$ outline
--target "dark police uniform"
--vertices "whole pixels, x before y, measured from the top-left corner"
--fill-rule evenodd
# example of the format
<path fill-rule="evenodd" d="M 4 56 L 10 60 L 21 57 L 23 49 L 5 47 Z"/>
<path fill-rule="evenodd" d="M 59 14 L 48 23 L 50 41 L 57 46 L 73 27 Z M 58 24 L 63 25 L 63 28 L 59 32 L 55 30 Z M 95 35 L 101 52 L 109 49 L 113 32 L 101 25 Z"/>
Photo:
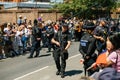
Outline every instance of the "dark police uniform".
<path fill-rule="evenodd" d="M 36 19 L 34 21 L 34 27 L 32 29 L 32 43 L 30 56 L 27 58 L 32 58 L 35 50 L 36 52 L 35 58 L 36 57 L 40 56 L 39 55 L 41 46 L 40 47 L 41 37 L 42 33 L 40 28 L 39 28 L 37 23 L 38 23 Z M 38 38 L 39 38 L 39 39 L 38 40 Z"/>
<path fill-rule="evenodd" d="M 48 52 L 50 52 L 52 47 L 51 40 L 54 35 L 54 30 L 52 26 L 53 25 L 48 25 L 48 27 L 46 31 L 48 44 Z"/>
<path fill-rule="evenodd" d="M 90 64 L 93 64 L 96 60 L 97 55 L 94 53 L 96 48 L 95 44 L 96 40 L 93 36 L 93 35 L 87 32 L 85 32 L 83 36 L 82 36 L 80 40 L 79 51 L 82 55 L 84 60 L 84 64 L 85 76 L 86 74 L 86 69 L 92 65 Z M 89 27 L 85 27 L 85 29 L 90 29 L 95 28 L 91 26 L 87 26 Z M 88 71 L 88 75 L 91 75 L 93 72 L 94 71 Z"/>
<path fill-rule="evenodd" d="M 104 27 L 98 26 L 97 26 L 94 31 L 94 35 L 101 37 L 105 40 L 103 41 L 102 41 L 99 39 L 96 40 L 96 45 L 98 53 L 99 54 L 103 52 L 105 49 L 106 51 L 106 45 L 107 33 Z"/>
<path fill-rule="evenodd" d="M 61 46 L 56 46 L 58 45 L 54 44 L 54 48 L 53 55 L 55 61 L 56 67 L 58 71 L 57 70 L 56 75 L 59 75 L 61 71 L 61 78 L 64 78 L 64 76 L 66 65 L 66 61 L 68 58 L 68 51 L 66 50 L 65 49 L 68 44 L 68 41 L 71 41 L 71 37 L 69 31 L 68 30 L 64 32 L 63 32 L 59 30 L 56 34 L 55 33 L 53 39 L 61 44 L 59 45 Z"/>

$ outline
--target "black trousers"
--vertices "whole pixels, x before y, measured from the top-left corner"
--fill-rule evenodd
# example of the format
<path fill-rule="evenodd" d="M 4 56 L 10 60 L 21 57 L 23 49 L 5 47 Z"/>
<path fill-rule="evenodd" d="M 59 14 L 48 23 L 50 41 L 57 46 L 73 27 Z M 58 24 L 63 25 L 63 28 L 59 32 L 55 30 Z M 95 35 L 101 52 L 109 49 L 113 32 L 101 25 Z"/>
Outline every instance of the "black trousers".
<path fill-rule="evenodd" d="M 87 73 L 87 75 L 90 76 L 96 71 L 92 70 L 89 70 L 87 72 L 87 67 L 88 68 L 96 61 L 95 58 L 96 57 L 91 57 L 90 59 L 86 60 L 85 60 L 84 64 L 84 68 L 85 74 L 86 76 L 86 71 Z"/>
<path fill-rule="evenodd" d="M 66 66 L 66 61 L 68 58 L 68 51 L 62 52 L 60 50 L 56 50 L 56 48 L 53 53 L 53 55 L 55 62 L 57 70 L 64 74 Z"/>
<path fill-rule="evenodd" d="M 41 46 L 40 48 L 40 41 L 35 41 L 32 43 L 31 50 L 30 57 L 33 57 L 34 52 L 36 51 L 36 56 L 39 56 Z"/>
<path fill-rule="evenodd" d="M 48 46 L 48 51 L 51 51 L 52 45 L 51 41 L 52 37 L 51 38 L 47 38 Z"/>

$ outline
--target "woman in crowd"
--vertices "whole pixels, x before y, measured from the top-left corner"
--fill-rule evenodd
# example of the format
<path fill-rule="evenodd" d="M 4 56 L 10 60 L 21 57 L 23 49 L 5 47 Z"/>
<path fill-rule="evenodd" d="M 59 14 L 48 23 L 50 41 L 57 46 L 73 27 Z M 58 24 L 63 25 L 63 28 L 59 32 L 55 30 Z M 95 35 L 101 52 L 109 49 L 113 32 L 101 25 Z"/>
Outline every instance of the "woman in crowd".
<path fill-rule="evenodd" d="M 114 34 L 107 38 L 107 49 L 109 53 L 107 59 L 107 65 L 109 66 L 110 65 L 114 68 L 119 72 L 120 72 L 120 42 L 119 44 L 120 38 L 120 33 L 115 33 L 117 34 Z"/>

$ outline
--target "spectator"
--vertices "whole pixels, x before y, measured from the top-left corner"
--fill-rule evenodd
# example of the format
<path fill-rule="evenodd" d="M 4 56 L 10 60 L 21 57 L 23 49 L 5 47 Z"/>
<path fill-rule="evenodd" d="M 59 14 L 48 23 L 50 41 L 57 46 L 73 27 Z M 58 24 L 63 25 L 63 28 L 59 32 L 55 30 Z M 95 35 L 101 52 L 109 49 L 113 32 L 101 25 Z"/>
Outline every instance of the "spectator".
<path fill-rule="evenodd" d="M 110 53 L 107 58 L 107 62 L 108 64 L 106 65 L 112 65 L 113 69 L 114 67 L 119 73 L 120 71 L 120 42 L 119 44 L 120 38 L 120 33 L 116 33 L 116 34 L 109 36 L 107 40 L 107 44 L 110 44 L 108 45 L 107 45 L 107 49 L 109 52 Z"/>
<path fill-rule="evenodd" d="M 32 26 L 30 25 L 27 26 L 28 30 L 28 47 L 31 47 L 32 43 L 31 44 L 32 40 L 31 42 L 32 36 Z"/>
<path fill-rule="evenodd" d="M 27 24 L 27 17 L 25 16 L 23 20 L 23 22 L 26 26 Z"/>
<path fill-rule="evenodd" d="M 6 55 L 6 57 L 9 57 L 17 55 L 15 54 L 10 54 L 10 51 L 15 51 L 13 50 L 13 46 L 12 37 L 14 36 L 14 32 L 13 31 L 10 23 L 8 23 L 6 28 L 4 28 L 4 41 L 5 39 L 4 51 Z"/>
<path fill-rule="evenodd" d="M 19 26 L 15 36 L 16 49 L 16 51 L 19 55 L 22 54 L 23 54 L 23 49 L 22 51 L 23 46 L 22 48 L 23 45 L 21 40 L 22 38 L 23 33 L 22 28 L 23 27 Z"/>
<path fill-rule="evenodd" d="M 23 23 L 22 16 L 23 15 L 19 15 L 19 17 L 17 21 L 18 26 L 19 26 Z"/>

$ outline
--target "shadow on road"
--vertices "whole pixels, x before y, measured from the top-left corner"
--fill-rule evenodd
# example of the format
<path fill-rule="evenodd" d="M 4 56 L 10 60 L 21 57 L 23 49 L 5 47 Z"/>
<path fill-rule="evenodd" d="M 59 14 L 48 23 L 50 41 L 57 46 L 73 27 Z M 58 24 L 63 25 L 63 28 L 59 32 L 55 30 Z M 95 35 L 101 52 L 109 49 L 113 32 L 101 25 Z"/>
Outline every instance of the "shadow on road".
<path fill-rule="evenodd" d="M 0 62 L 4 62 L 5 61 L 1 59 Z"/>
<path fill-rule="evenodd" d="M 84 71 L 80 70 L 70 70 L 72 71 L 67 71 L 65 72 L 66 76 L 71 76 L 82 73 Z"/>
<path fill-rule="evenodd" d="M 38 57 L 50 56 L 52 54 L 43 54 L 45 55 L 41 55 Z"/>

